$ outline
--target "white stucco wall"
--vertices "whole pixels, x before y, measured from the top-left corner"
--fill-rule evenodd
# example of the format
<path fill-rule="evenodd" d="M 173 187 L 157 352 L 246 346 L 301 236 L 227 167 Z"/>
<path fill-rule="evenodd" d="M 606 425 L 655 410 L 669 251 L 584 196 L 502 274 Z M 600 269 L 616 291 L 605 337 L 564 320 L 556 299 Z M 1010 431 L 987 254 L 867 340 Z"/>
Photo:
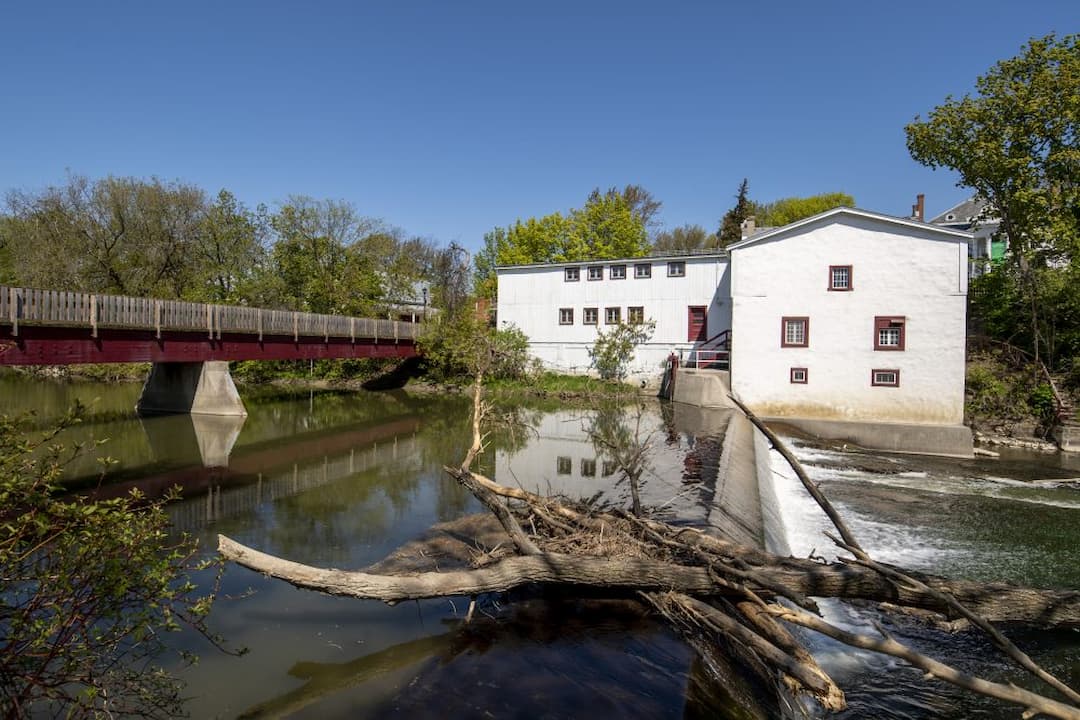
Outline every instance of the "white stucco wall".
<path fill-rule="evenodd" d="M 656 380 L 664 362 L 671 352 L 695 345 L 688 341 L 688 306 L 708 307 L 708 337 L 730 328 L 730 305 L 726 275 L 727 257 L 712 255 L 665 258 L 643 258 L 601 262 L 508 267 L 498 269 L 497 319 L 500 327 L 513 323 L 530 338 L 530 351 L 548 367 L 570 373 L 588 373 L 590 362 L 587 350 L 595 341 L 598 329 L 606 329 L 605 308 L 618 307 L 623 320 L 628 319 L 628 307 L 644 307 L 645 320 L 656 321 L 655 331 L 650 341 L 638 347 L 630 364 L 631 378 Z M 668 277 L 669 261 L 685 262 L 684 277 Z M 584 308 L 598 308 L 598 325 L 584 325 Z M 637 263 L 652 265 L 651 278 L 636 278 L 634 268 Z M 574 324 L 560 325 L 560 308 L 573 308 Z M 610 279 L 611 265 L 626 265 L 626 279 Z M 565 280 L 566 267 L 579 267 L 580 279 L 574 283 Z M 599 280 L 587 280 L 589 266 L 603 267 L 603 277 Z"/>
<path fill-rule="evenodd" d="M 745 241 L 731 248 L 732 334 L 731 380 L 733 393 L 760 415 L 863 421 L 946 424 L 962 424 L 964 398 L 968 235 L 914 224 L 840 213 L 757 240 Z M 874 350 L 875 316 L 905 317 L 905 350 L 899 351 Z M 809 316 L 809 345 L 804 348 L 781 348 L 781 319 L 785 316 Z M 852 265 L 852 292 L 828 291 L 829 265 Z M 897 369 L 900 373 L 900 387 L 872 387 L 872 369 Z M 790 383 L 790 368 L 807 368 L 807 384 Z"/>

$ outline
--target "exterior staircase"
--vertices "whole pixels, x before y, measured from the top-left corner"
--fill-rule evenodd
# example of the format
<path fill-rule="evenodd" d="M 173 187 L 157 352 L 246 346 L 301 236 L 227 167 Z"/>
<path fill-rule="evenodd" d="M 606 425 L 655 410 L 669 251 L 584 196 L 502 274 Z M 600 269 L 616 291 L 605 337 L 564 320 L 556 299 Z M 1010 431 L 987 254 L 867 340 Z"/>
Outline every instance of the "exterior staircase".
<path fill-rule="evenodd" d="M 708 339 L 699 346 L 689 351 L 682 363 L 682 367 L 697 369 L 714 369 L 727 370 L 729 366 L 731 339 L 730 330 L 725 330 Z"/>

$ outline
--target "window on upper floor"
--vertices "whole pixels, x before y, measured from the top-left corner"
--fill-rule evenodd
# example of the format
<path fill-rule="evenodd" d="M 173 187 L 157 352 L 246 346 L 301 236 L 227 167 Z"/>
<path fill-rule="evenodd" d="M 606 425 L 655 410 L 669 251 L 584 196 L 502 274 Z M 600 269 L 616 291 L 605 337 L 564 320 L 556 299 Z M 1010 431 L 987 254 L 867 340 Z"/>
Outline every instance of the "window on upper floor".
<path fill-rule="evenodd" d="M 874 323 L 874 349 L 885 351 L 901 351 L 905 349 L 906 321 L 905 317 L 887 316 L 876 316 Z"/>
<path fill-rule="evenodd" d="M 627 319 L 630 324 L 640 324 L 645 322 L 644 306 L 633 306 L 627 308 Z"/>
<path fill-rule="evenodd" d="M 635 264 L 634 268 L 635 278 L 651 278 L 652 265 L 650 264 Z"/>
<path fill-rule="evenodd" d="M 613 280 L 626 278 L 626 265 L 621 264 L 619 265 L 611 265 L 609 268 L 609 279 Z"/>
<path fill-rule="evenodd" d="M 807 347 L 809 338 L 809 318 L 804 316 L 786 316 L 782 318 L 781 337 L 781 347 Z"/>
<path fill-rule="evenodd" d="M 792 367 L 790 370 L 790 383 L 797 384 L 808 384 L 808 372 L 807 368 L 797 367 Z"/>
<path fill-rule="evenodd" d="M 590 281 L 598 281 L 603 279 L 603 266 L 589 266 L 587 269 L 587 279 Z"/>
<path fill-rule="evenodd" d="M 598 308 L 583 308 L 583 324 L 590 325 L 598 325 Z"/>
<path fill-rule="evenodd" d="M 899 387 L 900 383 L 899 377 L 900 373 L 899 369 L 872 369 L 872 386 L 891 387 Z"/>
<path fill-rule="evenodd" d="M 560 308 L 559 313 L 559 325 L 571 325 L 574 321 L 574 312 L 573 308 Z"/>
<path fill-rule="evenodd" d="M 607 307 L 605 310 L 605 324 L 618 324 L 621 319 L 621 309 L 618 307 Z"/>
<path fill-rule="evenodd" d="M 685 265 L 685 261 L 672 261 L 667 263 L 667 275 L 670 277 L 684 277 L 686 272 Z"/>
<path fill-rule="evenodd" d="M 567 282 L 575 282 L 579 281 L 580 277 L 580 269 L 577 267 L 569 267 L 564 269 L 564 280 Z"/>
<path fill-rule="evenodd" d="M 829 285 L 828 289 L 831 291 L 849 291 L 853 290 L 853 274 L 851 265 L 833 265 L 829 267 Z"/>

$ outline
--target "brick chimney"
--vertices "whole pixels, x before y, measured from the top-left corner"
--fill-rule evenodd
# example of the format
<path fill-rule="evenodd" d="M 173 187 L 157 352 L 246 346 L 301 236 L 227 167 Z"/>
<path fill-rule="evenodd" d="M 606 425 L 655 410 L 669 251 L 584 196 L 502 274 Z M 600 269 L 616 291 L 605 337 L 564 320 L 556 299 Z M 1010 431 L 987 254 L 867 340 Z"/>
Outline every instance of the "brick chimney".
<path fill-rule="evenodd" d="M 923 193 L 917 194 L 916 202 L 912 207 L 912 218 L 923 222 L 925 221 L 924 214 L 924 201 L 925 197 Z"/>

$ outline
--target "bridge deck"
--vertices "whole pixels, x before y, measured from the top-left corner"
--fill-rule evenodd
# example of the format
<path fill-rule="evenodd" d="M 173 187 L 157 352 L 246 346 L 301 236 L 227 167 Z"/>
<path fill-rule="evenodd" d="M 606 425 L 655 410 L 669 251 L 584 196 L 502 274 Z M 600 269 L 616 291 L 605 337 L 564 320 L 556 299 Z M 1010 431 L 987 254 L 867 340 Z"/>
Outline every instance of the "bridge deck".
<path fill-rule="evenodd" d="M 366 357 L 406 357 L 414 355 L 419 328 L 415 323 L 236 306 L 0 286 L 0 365 L 59 364 L 110 362 L 162 362 L 261 359 L 267 360 Z"/>

